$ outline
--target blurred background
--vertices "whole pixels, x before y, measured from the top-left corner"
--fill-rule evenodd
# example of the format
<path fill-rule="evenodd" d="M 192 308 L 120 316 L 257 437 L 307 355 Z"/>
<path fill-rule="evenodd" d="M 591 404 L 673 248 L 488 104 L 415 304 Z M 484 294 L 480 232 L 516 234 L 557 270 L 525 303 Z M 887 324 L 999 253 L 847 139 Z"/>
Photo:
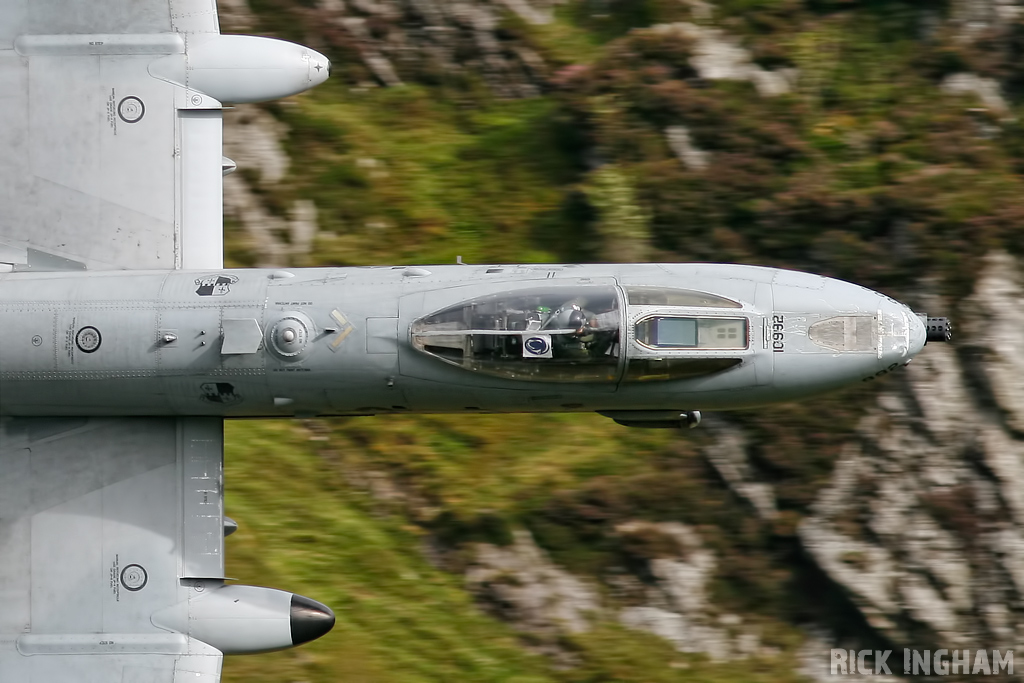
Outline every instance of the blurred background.
<path fill-rule="evenodd" d="M 899 374 L 809 403 L 707 417 L 693 432 L 627 429 L 595 415 L 405 416 L 295 421 L 235 421 L 227 423 L 227 511 L 241 527 L 227 542 L 228 575 L 310 596 L 333 606 L 339 622 L 331 635 L 294 651 L 226 660 L 225 681 L 302 683 L 783 681 L 826 680 L 830 647 L 895 649 L 889 665 L 902 674 L 902 648 L 1011 648 L 1024 641 L 1024 318 L 1020 255 L 1024 225 L 1024 9 L 1006 0 L 219 0 L 222 29 L 292 39 L 327 54 L 334 64 L 330 82 L 294 99 L 226 111 L 225 152 L 239 167 L 225 182 L 228 264 L 234 266 L 413 264 L 466 262 L 721 261 L 790 267 L 855 281 L 954 322 L 954 345 L 931 345 Z"/>

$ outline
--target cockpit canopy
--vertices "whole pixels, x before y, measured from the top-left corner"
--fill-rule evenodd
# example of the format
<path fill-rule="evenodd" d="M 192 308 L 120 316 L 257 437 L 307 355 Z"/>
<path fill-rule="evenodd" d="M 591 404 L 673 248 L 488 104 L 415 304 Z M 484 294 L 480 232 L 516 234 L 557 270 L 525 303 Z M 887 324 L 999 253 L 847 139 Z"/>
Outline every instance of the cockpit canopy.
<path fill-rule="evenodd" d="M 741 304 L 715 295 L 687 290 L 657 287 L 626 287 L 629 306 L 657 306 L 659 310 L 636 321 L 632 335 L 624 335 L 625 313 L 618 288 L 610 285 L 553 286 L 489 295 L 463 302 L 414 321 L 411 326 L 411 343 L 419 351 L 467 370 L 510 379 L 543 382 L 613 383 L 621 378 L 627 382 L 678 380 L 711 374 L 741 364 L 739 357 L 708 356 L 708 351 L 746 349 L 748 345 L 748 318 L 700 315 L 692 308 L 738 308 Z M 622 362 L 624 340 L 631 337 L 648 352 L 639 357 L 631 357 Z M 701 355 L 687 358 L 680 353 L 690 349 L 702 351 Z M 663 310 L 679 307 L 679 314 Z"/>
<path fill-rule="evenodd" d="M 415 348 L 464 368 L 502 377 L 547 382 L 614 382 L 618 377 L 621 319 L 618 291 L 612 286 L 580 286 L 576 287 L 552 287 L 486 296 L 456 305 L 415 321 L 411 326 L 412 342 Z"/>

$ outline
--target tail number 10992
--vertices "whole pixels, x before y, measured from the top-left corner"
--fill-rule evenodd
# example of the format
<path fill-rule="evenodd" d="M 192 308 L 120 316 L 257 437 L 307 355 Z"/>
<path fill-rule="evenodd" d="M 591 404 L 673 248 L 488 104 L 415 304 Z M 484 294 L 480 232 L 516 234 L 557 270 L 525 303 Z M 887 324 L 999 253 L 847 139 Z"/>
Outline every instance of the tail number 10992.
<path fill-rule="evenodd" d="M 772 315 L 771 332 L 771 347 L 774 352 L 783 352 L 785 349 L 785 339 L 784 316 L 779 314 Z"/>

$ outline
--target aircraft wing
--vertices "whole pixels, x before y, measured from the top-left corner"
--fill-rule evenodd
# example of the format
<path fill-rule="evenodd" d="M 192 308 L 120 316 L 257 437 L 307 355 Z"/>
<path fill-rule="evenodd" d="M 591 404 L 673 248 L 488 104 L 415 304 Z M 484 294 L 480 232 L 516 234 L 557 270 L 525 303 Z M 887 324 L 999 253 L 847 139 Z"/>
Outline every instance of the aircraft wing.
<path fill-rule="evenodd" d="M 215 0 L 0 0 L 0 179 L 0 270 L 220 268 L 222 255 L 221 134 L 220 102 L 149 74 L 149 66 L 164 55 L 183 54 L 186 44 L 219 34 Z M 222 420 L 218 418 L 54 419 L 37 418 L 0 421 L 0 681 L 21 683 L 216 683 L 220 678 L 222 652 L 202 642 L 153 624 L 152 614 L 187 603 L 223 575 Z M 182 249 L 182 233 L 190 227 L 201 228 L 206 241 L 191 240 L 192 252 Z"/>
<path fill-rule="evenodd" d="M 221 418 L 120 418 L 110 419 L 4 419 L 0 429 L 0 682 L 23 683 L 215 683 L 220 680 L 221 652 L 197 640 L 154 625 L 153 615 L 194 601 L 217 587 L 223 575 L 222 426 Z"/>
<path fill-rule="evenodd" d="M 150 68 L 161 57 L 184 54 L 186 47 L 219 36 L 215 0 L 0 0 L 0 183 L 0 269 L 124 269 L 220 268 L 222 255 L 221 103 L 208 95 L 151 75 Z M 203 238 L 181 239 L 189 231 Z"/>
<path fill-rule="evenodd" d="M 273 99 L 301 92 L 325 80 L 331 68 L 327 58 L 303 46 L 254 36 L 219 36 L 215 0 L 0 0 L 0 272 L 186 268 L 217 272 L 223 265 L 221 99 L 240 103 Z M 0 683 L 218 683 L 223 655 L 289 648 L 325 634 L 335 623 L 329 608 L 301 596 L 268 588 L 224 584 L 222 485 L 223 423 L 222 418 L 153 416 L 142 418 L 0 418 Z M 79 390 L 87 395 L 92 385 L 83 372 Z"/>

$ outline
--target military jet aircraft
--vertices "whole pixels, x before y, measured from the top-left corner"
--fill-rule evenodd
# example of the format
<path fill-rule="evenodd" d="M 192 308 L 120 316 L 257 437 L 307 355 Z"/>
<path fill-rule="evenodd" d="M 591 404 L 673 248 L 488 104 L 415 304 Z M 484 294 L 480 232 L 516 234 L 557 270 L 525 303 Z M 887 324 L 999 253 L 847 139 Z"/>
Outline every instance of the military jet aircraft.
<path fill-rule="evenodd" d="M 675 426 L 696 420 L 692 409 L 735 409 L 797 399 L 885 375 L 907 363 L 926 343 L 928 321 L 892 299 L 854 284 L 796 271 L 724 264 L 617 264 L 613 265 L 524 265 L 215 270 L 14 272 L 0 278 L 0 414 L 23 417 L 198 416 L 226 417 L 364 415 L 406 412 L 510 412 L 595 411 L 636 426 Z M 947 322 L 939 321 L 937 338 L 945 338 Z"/>
<path fill-rule="evenodd" d="M 301 46 L 265 38 L 220 35 L 213 0 L 0 0 L 0 246 L 0 681 L 7 683 L 216 683 L 224 655 L 286 648 L 329 631 L 335 618 L 325 605 L 283 591 L 228 583 L 224 573 L 224 538 L 235 526 L 223 513 L 222 456 L 224 417 L 363 415 L 411 412 L 598 412 L 628 426 L 693 426 L 701 409 L 730 409 L 790 401 L 885 375 L 907 363 L 928 341 L 949 339 L 948 321 L 926 318 L 880 293 L 816 275 L 769 268 L 719 264 L 491 265 L 244 270 L 223 269 L 221 177 L 235 165 L 221 156 L 221 103 L 267 100 L 303 91 L 325 80 L 331 67 L 326 57 Z"/>

